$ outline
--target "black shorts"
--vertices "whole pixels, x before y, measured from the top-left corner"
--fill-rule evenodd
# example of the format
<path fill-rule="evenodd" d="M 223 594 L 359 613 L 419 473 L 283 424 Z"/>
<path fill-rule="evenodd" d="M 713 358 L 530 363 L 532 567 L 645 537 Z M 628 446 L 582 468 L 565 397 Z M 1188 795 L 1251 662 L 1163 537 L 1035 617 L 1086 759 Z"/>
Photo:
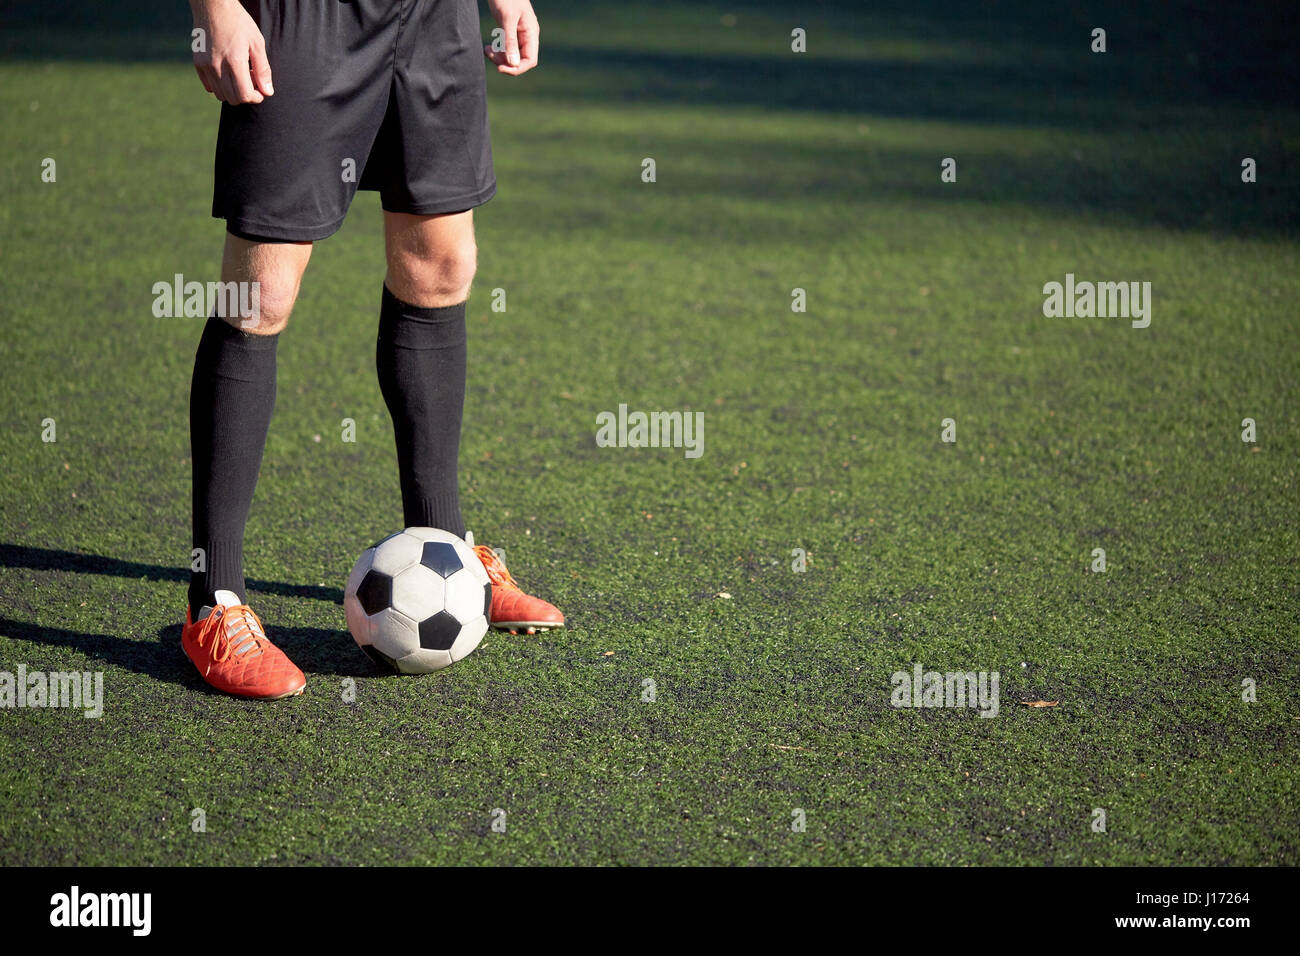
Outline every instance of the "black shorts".
<path fill-rule="evenodd" d="M 488 201 L 495 191 L 486 103 L 484 55 L 476 0 L 241 0 L 264 34 L 275 93 L 259 104 L 222 105 L 216 153 L 213 213 L 233 233 L 286 242 L 325 239 L 339 228 L 357 189 L 380 191 L 384 210 L 424 215 L 464 211 Z"/>

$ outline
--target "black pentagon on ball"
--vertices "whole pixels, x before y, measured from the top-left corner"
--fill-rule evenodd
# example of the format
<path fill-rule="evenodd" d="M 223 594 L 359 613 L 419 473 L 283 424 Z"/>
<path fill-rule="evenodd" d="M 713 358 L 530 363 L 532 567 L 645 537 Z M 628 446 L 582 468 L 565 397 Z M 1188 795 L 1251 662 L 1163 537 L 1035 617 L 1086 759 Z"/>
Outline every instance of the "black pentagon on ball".
<path fill-rule="evenodd" d="M 397 672 L 398 668 L 394 659 L 383 653 L 371 645 L 361 645 L 362 650 L 375 664 L 384 669 Z"/>
<path fill-rule="evenodd" d="M 426 649 L 441 650 L 450 650 L 461 629 L 461 623 L 452 615 L 444 609 L 420 622 L 418 626 L 421 647 Z"/>
<path fill-rule="evenodd" d="M 390 576 L 372 568 L 366 574 L 357 590 L 357 598 L 362 607 L 368 615 L 373 615 L 391 605 L 392 591 L 392 580 Z"/>
<path fill-rule="evenodd" d="M 461 560 L 452 544 L 447 542 L 425 542 L 420 563 L 445 579 L 463 568 Z"/>

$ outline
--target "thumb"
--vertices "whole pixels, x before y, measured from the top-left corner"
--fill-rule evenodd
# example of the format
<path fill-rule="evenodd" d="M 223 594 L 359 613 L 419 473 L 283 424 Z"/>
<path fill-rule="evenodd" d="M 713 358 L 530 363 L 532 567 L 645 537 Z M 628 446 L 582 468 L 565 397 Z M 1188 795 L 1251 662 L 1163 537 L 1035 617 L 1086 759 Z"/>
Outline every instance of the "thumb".
<path fill-rule="evenodd" d="M 518 38 L 518 20 L 504 24 L 505 36 L 505 50 L 507 63 L 511 66 L 519 66 L 520 60 Z"/>
<path fill-rule="evenodd" d="M 250 47 L 250 74 L 255 87 L 265 96 L 270 96 L 274 94 L 271 69 L 266 55 L 265 46 L 261 41 Z"/>

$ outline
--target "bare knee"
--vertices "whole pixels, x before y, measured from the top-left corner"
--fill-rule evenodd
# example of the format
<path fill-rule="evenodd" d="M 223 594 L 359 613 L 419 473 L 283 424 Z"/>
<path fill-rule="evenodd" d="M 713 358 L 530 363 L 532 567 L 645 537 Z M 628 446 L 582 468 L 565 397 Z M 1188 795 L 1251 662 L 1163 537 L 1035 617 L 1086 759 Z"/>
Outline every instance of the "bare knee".
<path fill-rule="evenodd" d="M 251 306 L 244 314 L 227 320 L 248 333 L 261 335 L 277 335 L 286 327 L 298 294 L 302 278 L 311 250 L 311 243 L 254 243 L 228 235 L 223 264 L 223 281 L 240 282 L 242 299 Z"/>
<path fill-rule="evenodd" d="M 252 298 L 255 304 L 252 317 L 241 322 L 240 327 L 249 333 L 267 335 L 279 334 L 286 328 L 298 293 L 298 280 L 280 275 L 270 274 L 255 279 L 257 286 Z"/>
<path fill-rule="evenodd" d="M 476 245 L 472 234 L 458 237 L 439 237 L 437 241 L 403 243 L 389 249 L 387 284 L 391 292 L 401 300 L 420 307 L 440 307 L 457 304 L 467 300 L 476 269 Z"/>

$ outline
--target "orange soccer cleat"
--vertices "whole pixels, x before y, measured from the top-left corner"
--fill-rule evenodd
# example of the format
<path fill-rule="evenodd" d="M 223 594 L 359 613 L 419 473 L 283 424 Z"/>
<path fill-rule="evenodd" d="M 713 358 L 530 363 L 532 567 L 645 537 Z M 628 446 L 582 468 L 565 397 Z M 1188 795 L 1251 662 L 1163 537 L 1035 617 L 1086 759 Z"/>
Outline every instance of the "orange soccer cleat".
<path fill-rule="evenodd" d="M 521 589 L 508 570 L 498 554 L 486 545 L 473 545 L 472 535 L 467 535 L 468 541 L 483 564 L 492 583 L 492 589 L 489 622 L 492 627 L 516 634 L 522 631 L 531 635 L 540 630 L 563 627 L 565 622 L 563 615 L 556 607 L 545 601 L 527 594 Z"/>
<path fill-rule="evenodd" d="M 302 694 L 305 686 L 305 675 L 265 635 L 261 622 L 249 606 L 241 603 L 233 592 L 222 590 L 216 592 L 217 607 L 203 608 L 197 621 L 192 619 L 192 608 L 187 608 L 187 618 L 182 634 L 182 648 L 208 684 L 223 692 L 250 698 L 273 700 Z"/>

